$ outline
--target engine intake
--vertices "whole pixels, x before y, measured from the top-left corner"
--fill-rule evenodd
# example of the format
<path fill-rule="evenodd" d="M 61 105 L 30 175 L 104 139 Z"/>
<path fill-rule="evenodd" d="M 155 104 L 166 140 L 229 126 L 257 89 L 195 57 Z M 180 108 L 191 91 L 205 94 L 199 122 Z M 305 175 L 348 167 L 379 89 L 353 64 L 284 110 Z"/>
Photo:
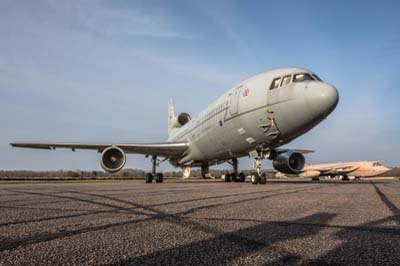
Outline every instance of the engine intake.
<path fill-rule="evenodd" d="M 123 150 L 118 147 L 109 147 L 105 149 L 102 153 L 101 158 L 101 165 L 104 170 L 110 173 L 114 173 L 119 171 L 124 167 L 126 160 L 126 156 Z"/>
<path fill-rule="evenodd" d="M 178 115 L 177 119 L 178 123 L 182 126 L 189 122 L 191 120 L 191 116 L 187 113 L 182 113 Z"/>
<path fill-rule="evenodd" d="M 293 151 L 287 151 L 289 152 L 282 153 L 277 155 L 273 160 L 273 165 L 276 170 L 283 173 L 288 174 L 297 174 L 301 172 L 305 165 L 305 160 L 304 156 L 300 153 Z"/>

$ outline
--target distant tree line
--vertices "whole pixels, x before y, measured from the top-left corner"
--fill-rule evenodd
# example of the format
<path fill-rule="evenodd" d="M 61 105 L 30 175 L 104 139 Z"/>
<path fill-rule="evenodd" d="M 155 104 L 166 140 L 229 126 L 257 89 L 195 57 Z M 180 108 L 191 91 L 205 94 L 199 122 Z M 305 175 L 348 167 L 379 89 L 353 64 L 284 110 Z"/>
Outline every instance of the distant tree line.
<path fill-rule="evenodd" d="M 69 170 L 43 171 L 20 170 L 4 171 L 0 171 L 0 179 L 16 179 L 20 180 L 27 179 L 46 180 L 55 179 L 53 180 L 62 179 L 125 179 L 144 178 L 145 174 L 145 171 L 138 169 L 125 169 L 119 172 L 111 174 L 104 171 L 92 170 L 94 171 L 73 170 L 75 171 Z"/>
<path fill-rule="evenodd" d="M 68 170 L 46 171 L 18 170 L 0 170 L 0 180 L 46 180 L 83 179 L 141 179 L 145 177 L 146 171 L 139 169 L 125 169 L 119 172 L 111 174 L 106 172 L 96 170 L 90 171 L 74 170 L 76 171 Z M 182 171 L 164 171 L 163 173 L 165 178 L 178 178 L 182 177 Z M 394 167 L 391 171 L 383 176 L 389 176 L 400 177 L 400 167 Z M 229 172 L 226 170 L 211 170 L 211 175 L 217 178 L 220 178 L 222 174 Z M 201 170 L 197 169 L 193 169 L 191 172 L 191 178 L 202 178 Z M 247 177 L 253 170 L 243 170 Z M 274 176 L 272 172 L 268 172 L 268 178 L 273 178 Z"/>
<path fill-rule="evenodd" d="M 90 171 L 74 170 L 76 171 L 68 170 L 46 171 L 18 170 L 14 170 L 8 171 L 6 170 L 0 171 L 0 180 L 23 180 L 27 179 L 32 180 L 47 180 L 70 179 L 140 179 L 145 177 L 146 171 L 139 169 L 125 169 L 119 172 L 111 174 L 104 171 L 100 171 L 96 170 Z M 182 171 L 164 171 L 163 173 L 165 178 L 178 178 L 182 177 Z M 191 172 L 191 178 L 202 178 L 201 170 L 193 169 Z M 227 173 L 227 170 L 212 170 L 211 175 L 219 178 L 222 174 Z M 248 171 L 244 171 L 246 175 L 250 174 L 250 170 Z"/>

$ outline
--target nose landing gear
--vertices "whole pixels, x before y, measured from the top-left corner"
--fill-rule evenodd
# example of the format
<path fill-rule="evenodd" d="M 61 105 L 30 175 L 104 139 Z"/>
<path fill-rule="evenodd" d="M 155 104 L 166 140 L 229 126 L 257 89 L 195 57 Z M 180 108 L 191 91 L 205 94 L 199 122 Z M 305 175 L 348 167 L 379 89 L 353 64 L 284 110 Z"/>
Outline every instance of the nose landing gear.
<path fill-rule="evenodd" d="M 257 171 L 251 174 L 251 180 L 252 184 L 256 185 L 257 184 L 266 184 L 267 178 L 265 173 L 262 173 L 261 168 L 262 170 L 262 165 L 261 163 L 262 161 L 261 157 L 256 157 L 253 166 L 253 168 Z"/>

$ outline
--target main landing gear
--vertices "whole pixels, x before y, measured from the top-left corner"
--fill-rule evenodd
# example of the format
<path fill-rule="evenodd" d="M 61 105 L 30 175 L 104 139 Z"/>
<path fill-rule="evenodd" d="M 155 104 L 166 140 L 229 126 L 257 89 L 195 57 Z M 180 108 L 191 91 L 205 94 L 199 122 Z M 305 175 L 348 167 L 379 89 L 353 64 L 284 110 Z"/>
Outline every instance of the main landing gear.
<path fill-rule="evenodd" d="M 146 183 L 151 183 L 153 182 L 153 178 L 155 178 L 156 183 L 163 183 L 163 178 L 164 180 L 163 173 L 158 173 L 156 172 L 156 168 L 159 164 L 159 161 L 157 160 L 157 156 L 152 156 L 151 163 L 152 161 L 152 172 L 146 174 Z"/>
<path fill-rule="evenodd" d="M 225 182 L 245 182 L 245 174 L 242 172 L 238 173 L 238 162 L 237 158 L 233 158 L 231 162 L 227 162 L 232 165 L 233 169 L 233 172 L 231 173 L 227 173 L 222 176 L 222 180 Z"/>

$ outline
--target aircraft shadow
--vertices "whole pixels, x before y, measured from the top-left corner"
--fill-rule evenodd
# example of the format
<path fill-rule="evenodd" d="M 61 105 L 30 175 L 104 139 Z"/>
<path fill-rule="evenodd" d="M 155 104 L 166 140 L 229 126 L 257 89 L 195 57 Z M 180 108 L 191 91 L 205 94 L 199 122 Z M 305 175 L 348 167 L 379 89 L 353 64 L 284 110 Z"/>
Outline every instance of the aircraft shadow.
<path fill-rule="evenodd" d="M 343 244 L 323 255 L 316 260 L 308 263 L 312 265 L 319 265 L 323 264 L 332 265 L 354 265 L 356 261 L 363 265 L 399 265 L 400 257 L 400 209 L 392 202 L 388 198 L 378 186 L 374 182 L 373 185 L 382 202 L 386 205 L 393 215 L 374 221 L 359 225 L 363 227 L 381 226 L 386 223 L 390 222 L 396 224 L 396 226 L 387 227 L 387 234 L 381 234 L 381 232 L 372 230 L 366 234 L 361 231 L 353 230 L 341 230 L 335 234 L 343 243 Z"/>
<path fill-rule="evenodd" d="M 274 223 L 266 222 L 258 225 L 232 232 L 217 232 L 214 237 L 205 240 L 197 241 L 184 245 L 180 245 L 173 248 L 155 252 L 147 255 L 120 260 L 111 265 L 210 265 L 229 265 L 232 260 L 266 249 L 275 253 L 279 256 L 286 252 L 277 249 L 272 246 L 283 241 L 311 236 L 319 233 L 321 227 L 304 227 L 297 224 L 317 222 L 322 223 L 327 223 L 336 216 L 335 214 L 327 213 L 319 213 L 289 222 L 284 226 L 278 226 Z M 293 258 L 292 254 L 283 254 L 284 257 Z"/>
<path fill-rule="evenodd" d="M 110 212 L 121 213 L 121 212 L 144 216 L 144 218 L 119 222 L 64 231 L 53 233 L 45 233 L 13 239 L 7 239 L 0 242 L 0 251 L 4 251 L 37 243 L 45 242 L 53 240 L 90 232 L 101 230 L 158 219 L 171 223 L 185 226 L 189 225 L 196 230 L 201 230 L 208 233 L 215 233 L 213 230 L 199 223 L 193 221 L 189 221 L 185 216 L 200 210 L 209 209 L 222 206 L 235 204 L 240 202 L 251 201 L 282 195 L 317 189 L 318 187 L 304 188 L 293 189 L 286 191 L 277 191 L 276 193 L 258 196 L 247 199 L 199 206 L 200 207 L 194 207 L 178 213 L 167 213 L 150 206 L 135 203 L 108 196 L 92 193 L 72 191 L 73 193 L 110 200 L 132 206 L 130 207 L 123 207 L 116 204 L 106 203 L 91 199 L 83 199 L 78 197 L 55 194 L 49 194 L 38 192 L 14 191 L 30 195 L 34 195 L 49 196 L 57 198 L 75 200 L 87 203 L 101 206 L 111 208 L 111 210 L 107 210 L 67 215 L 51 218 L 53 217 L 37 219 L 39 221 L 46 221 L 58 219 L 78 217 L 93 214 L 105 212 Z M 28 223 L 36 220 L 28 220 L 21 223 Z M 267 194 L 275 191 L 263 191 Z M 5 225 L 10 225 L 13 223 L 9 223 Z"/>
<path fill-rule="evenodd" d="M 393 215 L 382 219 L 355 226 L 342 226 L 328 224 L 337 214 L 324 212 L 313 214 L 296 220 L 280 221 L 268 221 L 245 219 L 223 218 L 198 218 L 190 216 L 200 210 L 204 210 L 294 193 L 318 189 L 325 185 L 321 185 L 310 187 L 306 186 L 264 191 L 256 194 L 250 198 L 201 205 L 187 209 L 177 213 L 167 213 L 156 207 L 186 202 L 181 200 L 154 204 L 140 204 L 107 195 L 101 195 L 94 193 L 74 191 L 64 191 L 72 194 L 65 195 L 54 193 L 48 193 L 17 191 L 12 192 L 48 197 L 65 200 L 74 200 L 107 208 L 102 210 L 92 211 L 86 211 L 82 213 L 37 219 L 41 221 L 69 218 L 106 212 L 125 213 L 138 215 L 144 218 L 91 226 L 53 233 L 45 233 L 13 239 L 6 239 L 0 243 L 0 252 L 33 244 L 40 243 L 76 235 L 154 220 L 158 220 L 183 227 L 188 227 L 192 230 L 206 233 L 212 236 L 208 239 L 197 241 L 167 249 L 157 251 L 138 257 L 130 257 L 116 261 L 113 265 L 186 265 L 190 264 L 207 265 L 228 265 L 233 260 L 239 260 L 250 257 L 256 254 L 264 259 L 266 265 L 322 265 L 332 265 L 353 264 L 358 261 L 363 264 L 375 264 L 383 262 L 391 263 L 400 261 L 399 229 L 400 221 L 400 210 L 384 193 L 379 187 L 379 183 L 365 183 L 372 185 L 383 204 L 390 209 Z M 275 246 L 282 242 L 319 235 L 320 231 L 327 228 L 335 228 L 339 230 L 334 236 L 343 241 L 340 245 L 314 260 L 307 260 L 299 255 Z M 219 230 L 212 226 L 212 221 L 227 224 L 239 221 L 257 223 L 257 225 L 230 232 Z M 198 201 L 249 194 L 251 193 L 234 193 L 230 194 L 192 199 Z M 380 226 L 388 222 L 393 222 L 398 225 L 394 227 Z M 106 203 L 99 200 L 107 200 Z"/>

